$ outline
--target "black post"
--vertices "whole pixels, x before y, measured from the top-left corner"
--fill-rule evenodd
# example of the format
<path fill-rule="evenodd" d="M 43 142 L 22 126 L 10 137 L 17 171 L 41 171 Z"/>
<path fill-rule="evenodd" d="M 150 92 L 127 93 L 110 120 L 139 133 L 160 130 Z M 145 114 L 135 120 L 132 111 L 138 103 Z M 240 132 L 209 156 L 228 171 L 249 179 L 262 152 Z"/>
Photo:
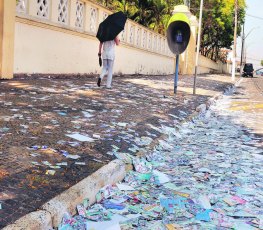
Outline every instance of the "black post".
<path fill-rule="evenodd" d="M 178 83 L 178 79 L 179 65 L 179 55 L 176 55 L 176 67 L 175 71 L 174 84 L 174 94 L 178 93 L 177 92 Z"/>
<path fill-rule="evenodd" d="M 244 21 L 243 28 L 242 41 L 241 54 L 240 69 L 240 76 L 242 76 L 242 74 L 243 68 L 242 70 L 243 66 L 243 56 L 244 50 L 243 52 L 244 48 L 245 36 L 245 23 Z"/>

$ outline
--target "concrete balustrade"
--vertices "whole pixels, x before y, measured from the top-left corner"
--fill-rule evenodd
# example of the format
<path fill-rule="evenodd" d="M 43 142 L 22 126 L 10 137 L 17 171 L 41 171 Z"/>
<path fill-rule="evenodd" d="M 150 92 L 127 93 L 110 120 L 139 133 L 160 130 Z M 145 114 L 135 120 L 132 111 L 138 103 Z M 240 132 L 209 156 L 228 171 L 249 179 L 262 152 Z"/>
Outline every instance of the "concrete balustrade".
<path fill-rule="evenodd" d="M 0 21 L 2 28 L 0 38 L 2 53 L 1 66 L 0 78 L 12 78 L 14 74 L 26 73 L 31 74 L 37 73 L 46 74 L 98 74 L 100 71 L 97 54 L 99 42 L 96 38 L 96 33 L 99 25 L 106 17 L 112 13 L 106 8 L 90 0 L 0 0 Z M 174 73 L 175 65 L 175 59 L 173 54 L 169 50 L 166 37 L 146 28 L 131 20 L 127 20 L 124 31 L 119 34 L 121 45 L 116 48 L 115 74 L 170 74 Z M 196 18 L 188 12 L 191 23 L 191 28 L 192 34 L 188 49 L 181 55 L 180 62 L 180 74 L 192 74 L 194 70 L 195 44 L 197 27 Z M 221 70 L 226 69 L 211 61 L 201 57 L 200 66 L 200 72 L 206 72 L 217 71 L 216 66 Z"/>
<path fill-rule="evenodd" d="M 100 22 L 102 22 L 106 17 L 112 13 L 112 12 L 102 6 L 99 5 L 87 0 L 18 0 L 17 7 L 17 17 L 22 18 L 29 19 L 56 26 L 73 30 L 92 35 L 96 35 L 97 30 Z M 132 46 L 147 50 L 147 38 L 148 33 L 153 33 L 156 39 L 149 42 L 153 42 L 151 51 L 164 55 L 173 56 L 168 49 L 159 49 L 157 41 L 164 41 L 165 46 L 167 46 L 166 37 L 156 33 L 130 20 L 128 20 L 126 25 L 127 29 L 123 38 L 122 41 Z M 142 40 L 145 39 L 145 46 L 142 46 Z M 146 33 L 142 33 L 143 30 Z"/>
<path fill-rule="evenodd" d="M 16 15 L 14 73 L 40 73 L 71 74 L 82 73 L 95 74 L 100 72 L 97 55 L 99 43 L 95 36 L 99 25 L 112 12 L 100 5 L 88 0 L 19 0 L 17 4 Z M 121 40 L 121 46 L 117 48 L 116 53 L 115 74 L 170 74 L 174 72 L 174 55 L 169 51 L 166 40 L 166 37 L 156 33 L 128 19 L 124 31 L 119 35 Z"/>

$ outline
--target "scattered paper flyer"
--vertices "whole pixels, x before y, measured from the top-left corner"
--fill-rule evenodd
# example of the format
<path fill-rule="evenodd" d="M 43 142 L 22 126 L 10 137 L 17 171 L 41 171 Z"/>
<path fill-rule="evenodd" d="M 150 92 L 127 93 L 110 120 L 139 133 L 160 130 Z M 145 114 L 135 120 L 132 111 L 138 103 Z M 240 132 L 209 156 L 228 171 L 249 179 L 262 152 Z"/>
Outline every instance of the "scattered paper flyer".
<path fill-rule="evenodd" d="M 92 142 L 96 141 L 94 139 L 84 135 L 77 133 L 73 133 L 75 134 L 67 134 L 66 136 L 70 137 L 71 138 L 75 139 L 82 142 Z"/>

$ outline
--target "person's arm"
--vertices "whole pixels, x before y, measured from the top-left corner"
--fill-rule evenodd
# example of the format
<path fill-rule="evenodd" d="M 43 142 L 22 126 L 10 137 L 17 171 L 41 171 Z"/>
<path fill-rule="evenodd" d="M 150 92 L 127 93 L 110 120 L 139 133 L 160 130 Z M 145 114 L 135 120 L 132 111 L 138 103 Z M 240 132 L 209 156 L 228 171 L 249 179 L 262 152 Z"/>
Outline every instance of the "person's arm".
<path fill-rule="evenodd" d="M 100 41 L 99 47 L 99 51 L 98 56 L 101 56 L 101 52 L 103 43 L 101 42 Z"/>
<path fill-rule="evenodd" d="M 118 35 L 114 40 L 117 46 L 118 45 L 120 44 L 120 38 L 119 40 Z"/>

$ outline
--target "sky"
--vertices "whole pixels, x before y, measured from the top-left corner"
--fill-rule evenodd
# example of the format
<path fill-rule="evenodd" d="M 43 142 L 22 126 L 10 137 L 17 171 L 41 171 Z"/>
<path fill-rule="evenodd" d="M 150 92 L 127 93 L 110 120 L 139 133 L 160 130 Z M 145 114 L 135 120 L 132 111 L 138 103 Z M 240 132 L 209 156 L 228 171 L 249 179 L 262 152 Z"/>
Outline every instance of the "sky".
<path fill-rule="evenodd" d="M 248 36 L 245 40 L 245 49 L 247 56 L 247 63 L 253 63 L 254 65 L 254 69 L 259 68 L 260 66 L 260 60 L 263 60 L 263 4 L 263 0 L 246 0 L 247 8 L 246 12 L 245 31 L 245 36 Z M 241 47 L 242 41 L 240 36 L 237 41 L 237 60 L 240 60 L 241 52 Z M 250 15 L 262 18 L 262 19 L 259 19 L 249 16 Z M 247 34 L 251 31 L 249 35 Z"/>

